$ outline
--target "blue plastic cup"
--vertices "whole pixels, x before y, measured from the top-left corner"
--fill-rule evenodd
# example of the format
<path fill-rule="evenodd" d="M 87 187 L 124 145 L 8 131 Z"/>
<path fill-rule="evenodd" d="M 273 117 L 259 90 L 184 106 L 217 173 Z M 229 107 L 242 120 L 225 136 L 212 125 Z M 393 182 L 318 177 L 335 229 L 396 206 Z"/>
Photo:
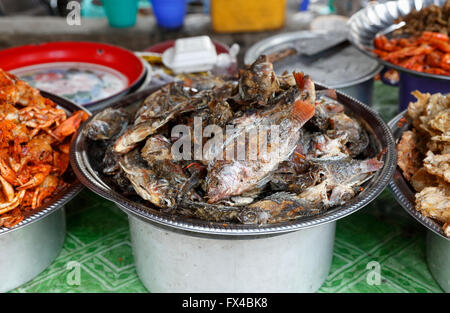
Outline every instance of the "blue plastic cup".
<path fill-rule="evenodd" d="M 136 24 L 136 20 L 138 9 L 138 0 L 101 0 L 107 17 L 110 25 L 112 27 L 120 28 L 131 27 Z"/>
<path fill-rule="evenodd" d="M 158 26 L 168 29 L 175 29 L 179 28 L 183 26 L 184 19 L 186 12 L 187 0 L 150 0 L 153 10 L 155 16 L 157 21 Z"/>

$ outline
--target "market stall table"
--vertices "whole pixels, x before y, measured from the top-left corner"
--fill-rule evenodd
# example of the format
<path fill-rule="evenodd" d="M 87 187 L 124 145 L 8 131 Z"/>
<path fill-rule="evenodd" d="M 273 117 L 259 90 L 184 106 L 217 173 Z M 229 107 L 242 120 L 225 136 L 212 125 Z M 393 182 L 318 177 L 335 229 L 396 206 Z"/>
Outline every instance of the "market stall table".
<path fill-rule="evenodd" d="M 336 237 L 332 267 L 329 275 L 319 292 L 442 292 L 429 271 L 426 263 L 425 250 L 425 239 L 426 229 L 407 215 L 386 189 L 378 198 L 362 210 L 337 222 Z M 50 267 L 33 280 L 11 292 L 148 292 L 138 278 L 133 262 L 127 216 L 112 203 L 86 189 L 67 205 L 67 234 L 62 252 Z M 389 121 L 397 112 L 397 88 L 384 86 L 380 81 L 375 83 L 374 106 L 381 114 L 385 121 Z M 378 281 L 376 273 L 378 263 L 381 276 Z"/>

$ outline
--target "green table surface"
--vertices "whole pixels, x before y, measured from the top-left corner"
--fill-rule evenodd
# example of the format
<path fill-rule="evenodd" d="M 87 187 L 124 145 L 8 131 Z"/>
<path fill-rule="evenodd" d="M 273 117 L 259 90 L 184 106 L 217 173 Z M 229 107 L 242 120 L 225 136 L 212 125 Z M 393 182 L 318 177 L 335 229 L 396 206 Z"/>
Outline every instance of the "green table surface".
<path fill-rule="evenodd" d="M 318 292 L 443 292 L 433 278 L 427 267 L 425 249 L 425 228 L 406 214 L 387 189 L 376 200 L 361 210 L 337 222 L 333 261 L 329 276 Z M 112 203 L 85 189 L 66 206 L 67 220 L 67 232 L 64 245 L 60 254 L 48 268 L 33 280 L 12 291 L 15 292 L 148 292 L 138 278 L 134 265 L 127 216 Z M 397 89 L 375 82 L 374 106 L 387 122 L 397 113 Z M 370 265 L 372 261 L 378 262 L 381 276 L 379 281 L 373 280 Z M 73 281 L 74 265 L 79 266 L 80 281 Z"/>

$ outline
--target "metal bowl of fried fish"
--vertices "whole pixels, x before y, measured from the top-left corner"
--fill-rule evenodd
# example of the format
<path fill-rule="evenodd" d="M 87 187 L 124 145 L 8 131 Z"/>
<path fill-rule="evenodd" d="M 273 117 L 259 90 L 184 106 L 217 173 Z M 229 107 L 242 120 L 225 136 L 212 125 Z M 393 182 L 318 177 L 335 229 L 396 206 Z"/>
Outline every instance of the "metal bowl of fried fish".
<path fill-rule="evenodd" d="M 60 252 L 65 238 L 65 216 L 64 205 L 74 197 L 83 187 L 72 171 L 69 164 L 69 154 L 70 140 L 82 121 L 87 119 L 89 113 L 79 106 L 59 97 L 37 90 L 15 76 L 0 69 L 0 233 L 0 292 L 5 292 L 15 288 L 30 280 L 48 267 Z"/>
<path fill-rule="evenodd" d="M 364 207 L 383 190 L 391 178 L 396 164 L 395 147 L 390 130 L 374 110 L 352 98 L 314 83 L 308 75 L 298 72 L 276 76 L 267 56 L 261 56 L 250 66 L 240 72 L 239 78 L 226 80 L 218 77 L 194 77 L 166 85 L 159 89 L 140 92 L 119 101 L 111 107 L 96 114 L 81 127 L 71 149 L 71 162 L 79 179 L 94 192 L 116 203 L 129 215 L 135 260 L 141 280 L 151 291 L 316 291 L 326 277 L 331 263 L 335 221 Z M 268 265 L 281 262 L 294 262 L 275 273 L 267 269 Z M 184 254 L 186 258 L 167 261 L 168 253 Z M 184 277 L 172 276 L 183 266 L 191 274 Z M 294 251 L 309 257 L 285 254 L 291 244 Z M 206 279 L 214 273 L 217 279 Z M 319 269 L 312 274 L 313 264 Z"/>
<path fill-rule="evenodd" d="M 428 229 L 427 238 L 427 257 L 430 270 L 443 289 L 449 292 L 450 286 L 450 170 L 450 95 L 422 93 L 416 90 L 413 94 L 418 100 L 409 104 L 408 109 L 396 116 L 389 124 L 397 143 L 398 165 L 392 180 L 389 185 L 396 199 L 409 214 Z"/>

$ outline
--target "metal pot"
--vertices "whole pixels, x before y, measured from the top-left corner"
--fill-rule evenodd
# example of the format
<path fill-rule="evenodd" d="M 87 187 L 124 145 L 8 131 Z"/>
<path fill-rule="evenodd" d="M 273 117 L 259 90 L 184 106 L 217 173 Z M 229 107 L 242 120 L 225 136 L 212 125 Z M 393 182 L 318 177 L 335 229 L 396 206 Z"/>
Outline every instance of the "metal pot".
<path fill-rule="evenodd" d="M 316 292 L 328 276 L 332 260 L 335 231 L 335 221 L 315 227 L 286 233 L 254 236 L 230 236 L 203 234 L 168 227 L 141 219 L 128 213 L 132 245 L 136 268 L 140 279 L 149 291 L 154 292 Z M 118 206 L 127 213 L 127 208 Z"/>
<path fill-rule="evenodd" d="M 365 55 L 353 46 L 344 43 L 313 56 L 304 56 L 297 54 L 289 56 L 279 61 L 274 63 L 274 70 L 279 75 L 285 71 L 292 72 L 293 70 L 306 72 L 317 82 L 328 87 L 342 92 L 366 104 L 371 105 L 373 93 L 373 77 L 381 71 L 382 67 L 378 62 Z M 260 54 L 269 54 L 291 48 L 301 53 L 302 47 L 316 44 L 316 45 L 333 35 L 332 32 L 314 30 L 316 31 L 301 31 L 281 34 L 270 37 L 257 43 L 250 48 L 245 55 L 244 63 L 251 64 Z M 342 33 L 336 33 L 336 36 L 342 36 Z"/>
<path fill-rule="evenodd" d="M 446 237 L 441 226 L 434 220 L 423 215 L 415 209 L 415 192 L 403 176 L 401 170 L 397 167 L 392 180 L 388 185 L 400 205 L 416 220 L 427 228 L 427 260 L 428 266 L 435 279 L 446 292 L 450 292 L 450 238 Z M 407 118 L 407 111 L 405 110 L 392 119 L 388 124 L 392 131 L 395 140 L 398 141 L 401 137 L 403 132 L 411 128 L 410 122 L 398 124 L 402 118 Z"/>
<path fill-rule="evenodd" d="M 450 241 L 436 234 L 432 231 L 428 230 L 427 233 L 427 260 L 428 266 L 433 276 L 438 283 L 445 292 L 450 293 Z"/>
<path fill-rule="evenodd" d="M 330 269 L 333 247 L 336 220 L 357 211 L 374 199 L 385 187 L 391 178 L 396 163 L 395 150 L 392 136 L 387 126 L 376 112 L 356 100 L 338 92 L 338 99 L 352 115 L 360 119 L 365 126 L 371 139 L 371 147 L 380 152 L 384 150 L 383 158 L 384 166 L 372 179 L 365 184 L 362 192 L 342 206 L 333 208 L 321 215 L 285 222 L 263 225 L 226 224 L 195 219 L 177 215 L 172 215 L 153 206 L 127 197 L 110 186 L 100 170 L 95 155 L 99 156 L 94 143 L 87 140 L 85 124 L 81 126 L 71 148 L 70 160 L 75 172 L 82 183 L 99 195 L 114 202 L 129 215 L 132 244 L 137 270 L 142 281 L 150 291 L 221 292 L 290 291 L 316 291 L 324 281 Z M 112 106 L 124 108 L 133 107 L 157 89 L 150 89 L 126 97 Z M 325 88 L 317 84 L 316 89 Z"/>
<path fill-rule="evenodd" d="M 103 176 L 97 160 L 98 154 L 94 142 L 87 140 L 85 124 L 81 126 L 71 148 L 70 161 L 75 172 L 82 183 L 99 195 L 116 203 L 129 217 L 132 242 L 136 265 L 140 278 L 150 291 L 195 291 L 199 292 L 224 291 L 236 292 L 241 291 L 317 291 L 329 272 L 334 240 L 335 221 L 357 211 L 374 199 L 385 187 L 391 178 L 396 163 L 395 150 L 392 136 L 387 126 L 376 112 L 356 100 L 338 92 L 338 99 L 352 115 L 358 118 L 365 126 L 371 139 L 371 147 L 377 153 L 385 150 L 383 156 L 384 166 L 372 179 L 365 184 L 362 192 L 342 206 L 333 208 L 321 215 L 279 223 L 263 225 L 226 224 L 195 219 L 184 216 L 170 214 L 151 205 L 126 196 L 109 185 L 107 177 Z M 111 107 L 129 109 L 133 107 L 157 89 L 150 89 L 125 97 Z M 316 89 L 325 89 L 317 84 Z"/>
<path fill-rule="evenodd" d="M 49 266 L 58 255 L 63 245 L 66 231 L 65 214 L 64 206 L 47 216 L 27 226 L 10 233 L 0 235 L 0 292 L 6 292 L 15 288 L 31 280 Z"/>
<path fill-rule="evenodd" d="M 41 208 L 37 209 L 35 214 L 28 217 L 12 228 L 0 227 L 0 292 L 6 292 L 15 288 L 31 280 L 49 266 L 59 253 L 63 244 L 66 230 L 64 205 L 80 192 L 83 187 L 78 180 L 74 179 L 71 183 L 57 194 Z M 70 113 L 79 110 L 86 110 L 79 106 L 71 102 L 51 94 L 41 91 L 43 96 L 52 100 L 58 105 Z"/>

